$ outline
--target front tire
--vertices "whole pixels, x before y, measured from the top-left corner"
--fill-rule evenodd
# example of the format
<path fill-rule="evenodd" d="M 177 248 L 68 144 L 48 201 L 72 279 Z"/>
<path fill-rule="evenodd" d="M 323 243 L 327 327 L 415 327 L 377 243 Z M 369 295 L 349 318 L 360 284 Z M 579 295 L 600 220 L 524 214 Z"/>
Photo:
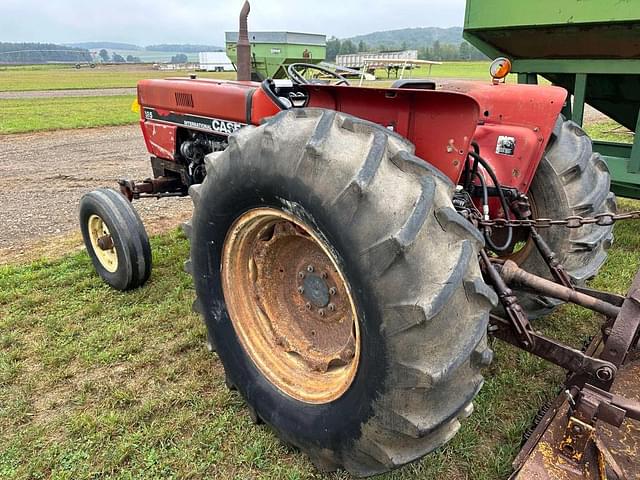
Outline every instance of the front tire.
<path fill-rule="evenodd" d="M 228 150 L 208 156 L 206 182 L 189 190 L 195 204 L 194 218 L 184 230 L 191 239 L 191 258 L 186 267 L 193 275 L 197 295 L 196 308 L 202 313 L 208 333 L 225 368 L 228 385 L 235 387 L 246 400 L 253 417 L 270 425 L 283 440 L 302 449 L 322 471 L 344 468 L 358 477 L 379 474 L 418 459 L 453 438 L 462 420 L 472 412 L 472 401 L 483 383 L 479 370 L 492 360 L 486 337 L 489 310 L 498 301 L 493 291 L 482 281 L 477 256 L 483 244 L 482 235 L 455 211 L 451 202 L 454 186 L 445 176 L 412 155 L 412 145 L 382 127 L 333 111 L 311 109 L 282 112 L 259 128 L 247 127 L 231 137 Z M 226 257 L 229 246 L 255 214 L 286 218 L 293 226 L 266 226 L 254 242 L 271 242 L 280 229 L 318 239 L 350 290 L 357 324 L 358 366 L 343 390 L 327 386 L 327 396 L 308 396 L 287 390 L 286 378 L 265 370 L 265 363 L 247 343 L 245 332 L 270 332 L 269 327 L 243 328 L 248 316 L 266 317 L 274 326 L 278 319 L 269 318 L 270 305 L 245 309 L 243 315 L 231 304 L 253 302 L 245 284 L 229 284 L 229 270 L 248 273 L 236 277 L 255 282 L 258 297 L 264 284 L 281 292 L 272 303 L 282 310 L 299 301 L 300 290 L 278 288 L 282 284 L 296 285 L 299 268 L 288 269 L 289 259 L 282 257 L 282 267 L 265 276 L 240 254 Z M 273 345 L 290 345 L 289 338 L 274 339 Z M 319 296 L 325 290 L 314 280 Z M 333 372 L 324 363 L 318 371 Z M 301 360 L 301 369 L 313 370 Z M 272 330 L 283 333 L 277 324 Z"/>
<path fill-rule="evenodd" d="M 151 249 L 148 236 L 140 218 L 130 202 L 120 193 L 110 189 L 99 189 L 83 195 L 80 204 L 80 224 L 84 242 L 95 269 L 102 280 L 116 290 L 124 291 L 142 287 L 150 277 L 152 261 Z"/>

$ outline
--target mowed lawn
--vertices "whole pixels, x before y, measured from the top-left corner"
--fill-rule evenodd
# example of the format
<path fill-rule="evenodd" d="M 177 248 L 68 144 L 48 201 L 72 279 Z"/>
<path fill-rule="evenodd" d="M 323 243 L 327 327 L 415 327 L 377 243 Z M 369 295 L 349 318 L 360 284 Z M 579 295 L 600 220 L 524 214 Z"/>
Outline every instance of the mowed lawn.
<path fill-rule="evenodd" d="M 122 125 L 134 123 L 140 118 L 138 113 L 134 113 L 131 108 L 135 96 L 123 96 L 85 97 L 35 98 L 13 100 L 0 100 L 0 134 L 20 133 L 52 130 Z"/>
<path fill-rule="evenodd" d="M 114 66 L 99 66 L 93 69 L 86 67 L 79 69 L 71 67 L 41 67 L 43 66 L 0 69 L 0 91 L 21 91 L 112 88 L 135 87 L 139 80 L 147 78 L 164 78 L 176 76 L 185 76 L 190 72 L 182 71 L 161 71 L 148 68 L 136 68 L 126 69 Z M 198 76 L 213 78 L 228 79 L 235 78 L 235 73 L 220 73 L 198 72 Z"/>
<path fill-rule="evenodd" d="M 182 271 L 182 262 L 188 255 L 188 244 L 182 234 L 176 231 L 153 239 L 154 270 L 150 283 L 140 290 L 125 294 L 108 289 L 97 277 L 85 252 L 75 253 L 58 260 L 41 260 L 28 265 L 0 267 L 0 479 L 179 478 L 261 479 L 346 479 L 344 472 L 325 476 L 317 473 L 303 455 L 281 444 L 267 426 L 254 426 L 240 396 L 225 387 L 223 369 L 216 355 L 206 352 L 204 327 L 191 309 L 194 294 L 191 278 Z M 524 432 L 540 405 L 557 393 L 564 375 L 560 369 L 495 341 L 496 361 L 486 372 L 486 383 L 476 402 L 476 410 L 452 442 L 425 459 L 381 478 L 388 479 L 506 479 Z M 640 263 L 640 221 L 617 224 L 616 241 L 605 267 L 592 286 L 625 293 Z M 570 306 L 537 323 L 538 328 L 577 347 L 598 330 L 598 316 Z M 640 202 L 621 201 L 622 209 L 640 209 Z"/>

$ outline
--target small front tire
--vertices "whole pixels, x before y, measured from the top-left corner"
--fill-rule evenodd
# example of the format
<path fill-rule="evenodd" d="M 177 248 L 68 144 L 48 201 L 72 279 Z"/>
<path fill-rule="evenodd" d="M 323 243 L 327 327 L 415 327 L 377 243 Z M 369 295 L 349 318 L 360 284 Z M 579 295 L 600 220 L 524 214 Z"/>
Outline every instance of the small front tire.
<path fill-rule="evenodd" d="M 104 282 L 117 290 L 124 291 L 134 289 L 143 286 L 150 277 L 152 261 L 151 250 L 148 236 L 141 220 L 129 201 L 122 194 L 110 189 L 98 189 L 84 195 L 80 202 L 80 224 L 84 242 L 95 269 Z"/>

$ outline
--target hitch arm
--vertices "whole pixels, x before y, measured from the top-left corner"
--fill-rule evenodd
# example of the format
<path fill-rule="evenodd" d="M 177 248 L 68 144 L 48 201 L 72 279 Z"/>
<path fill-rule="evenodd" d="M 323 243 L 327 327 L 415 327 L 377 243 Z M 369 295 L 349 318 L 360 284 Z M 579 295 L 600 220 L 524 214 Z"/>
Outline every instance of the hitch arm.
<path fill-rule="evenodd" d="M 617 370 L 615 365 L 607 361 L 596 358 L 532 331 L 531 335 L 533 339 L 532 347 L 525 350 L 539 357 L 578 375 L 585 375 L 594 379 L 600 384 L 608 384 L 615 377 Z M 491 314 L 491 335 L 515 346 L 521 347 L 520 341 L 514 333 L 508 320 Z"/>
<path fill-rule="evenodd" d="M 531 274 L 519 268 L 515 262 L 508 260 L 500 267 L 500 275 L 508 285 L 524 287 L 530 289 L 548 296 L 574 303 L 588 309 L 593 310 L 610 318 L 617 318 L 620 312 L 620 308 L 604 301 L 563 286 L 556 283 Z"/>

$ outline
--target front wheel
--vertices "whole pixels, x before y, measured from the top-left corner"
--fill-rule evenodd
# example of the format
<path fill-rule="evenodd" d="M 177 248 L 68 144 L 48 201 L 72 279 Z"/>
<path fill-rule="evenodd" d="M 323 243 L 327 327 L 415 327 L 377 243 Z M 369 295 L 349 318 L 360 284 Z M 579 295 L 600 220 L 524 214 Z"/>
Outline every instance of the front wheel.
<path fill-rule="evenodd" d="M 483 382 L 480 369 L 492 360 L 486 337 L 489 310 L 498 299 L 482 280 L 477 257 L 483 237 L 454 210 L 451 200 L 455 186 L 440 173 L 412 155 L 412 145 L 383 127 L 331 111 L 310 109 L 283 112 L 259 128 L 247 127 L 231 137 L 227 151 L 207 156 L 207 175 L 203 184 L 190 189 L 195 205 L 193 221 L 186 230 L 191 242 L 191 258 L 186 268 L 193 273 L 198 306 L 226 373 L 228 384 L 238 389 L 255 417 L 270 425 L 283 440 L 300 448 L 323 471 L 343 468 L 358 476 L 378 474 L 418 459 L 453 438 L 463 418 L 471 414 L 473 400 Z"/>
<path fill-rule="evenodd" d="M 123 291 L 137 288 L 143 285 L 150 277 L 152 260 L 150 243 L 143 224 L 130 202 L 120 193 L 110 189 L 99 189 L 83 195 L 80 204 L 80 224 L 84 242 L 95 269 L 103 281 L 115 289 Z"/>

